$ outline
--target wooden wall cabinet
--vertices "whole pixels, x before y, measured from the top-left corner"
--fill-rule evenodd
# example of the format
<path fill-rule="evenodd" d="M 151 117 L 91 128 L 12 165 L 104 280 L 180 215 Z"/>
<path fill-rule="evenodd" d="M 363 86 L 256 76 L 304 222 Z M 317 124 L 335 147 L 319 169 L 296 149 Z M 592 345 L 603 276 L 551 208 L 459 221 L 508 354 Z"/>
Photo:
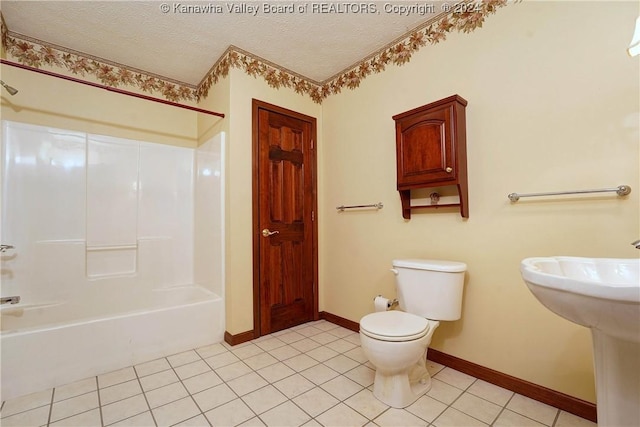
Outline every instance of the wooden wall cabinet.
<path fill-rule="evenodd" d="M 394 116 L 396 131 L 397 187 L 401 197 L 403 217 L 410 220 L 412 209 L 437 208 L 459 206 L 462 217 L 469 218 L 467 173 L 465 108 L 468 102 L 458 95 L 449 97 Z M 456 185 L 460 203 L 419 205 L 411 206 L 411 190 L 415 189 Z"/>

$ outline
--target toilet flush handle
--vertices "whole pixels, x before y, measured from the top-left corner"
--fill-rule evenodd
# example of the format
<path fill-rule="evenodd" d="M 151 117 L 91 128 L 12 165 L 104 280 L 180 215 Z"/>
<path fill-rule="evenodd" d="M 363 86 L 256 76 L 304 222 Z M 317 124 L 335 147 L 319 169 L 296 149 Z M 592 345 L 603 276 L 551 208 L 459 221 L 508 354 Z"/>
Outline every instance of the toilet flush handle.
<path fill-rule="evenodd" d="M 399 271 L 397 269 L 393 268 L 389 270 L 394 273 L 396 275 L 400 274 L 399 273 Z"/>

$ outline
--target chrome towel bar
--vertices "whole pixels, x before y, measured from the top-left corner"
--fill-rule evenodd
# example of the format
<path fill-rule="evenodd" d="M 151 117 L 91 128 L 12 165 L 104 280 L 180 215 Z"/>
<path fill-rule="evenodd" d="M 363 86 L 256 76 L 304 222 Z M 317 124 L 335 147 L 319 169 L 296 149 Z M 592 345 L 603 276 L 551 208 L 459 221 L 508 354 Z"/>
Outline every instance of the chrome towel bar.
<path fill-rule="evenodd" d="M 384 208 L 382 202 L 380 202 L 376 204 L 363 205 L 359 205 L 345 206 L 344 205 L 336 207 L 336 209 L 340 212 L 342 212 L 347 209 L 364 208 L 373 208 L 380 209 Z"/>
<path fill-rule="evenodd" d="M 554 196 L 557 195 L 580 194 L 591 193 L 616 192 L 618 196 L 625 196 L 631 193 L 631 187 L 626 185 L 621 185 L 614 188 L 594 189 L 584 190 L 566 191 L 554 192 L 534 193 L 522 194 L 516 193 L 512 193 L 508 194 L 508 197 L 511 202 L 516 202 L 522 197 Z"/>

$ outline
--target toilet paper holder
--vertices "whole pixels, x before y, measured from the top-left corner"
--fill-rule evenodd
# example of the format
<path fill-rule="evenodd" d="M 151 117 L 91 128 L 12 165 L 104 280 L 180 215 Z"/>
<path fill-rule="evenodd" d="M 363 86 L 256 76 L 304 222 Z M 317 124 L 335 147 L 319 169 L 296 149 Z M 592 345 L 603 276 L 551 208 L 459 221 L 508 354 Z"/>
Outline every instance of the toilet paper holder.
<path fill-rule="evenodd" d="M 395 308 L 399 305 L 398 299 L 396 298 L 397 299 L 389 300 L 387 303 L 387 310 L 391 310 Z M 382 298 L 382 295 L 378 295 L 378 296 L 374 298 L 374 303 L 377 298 Z"/>

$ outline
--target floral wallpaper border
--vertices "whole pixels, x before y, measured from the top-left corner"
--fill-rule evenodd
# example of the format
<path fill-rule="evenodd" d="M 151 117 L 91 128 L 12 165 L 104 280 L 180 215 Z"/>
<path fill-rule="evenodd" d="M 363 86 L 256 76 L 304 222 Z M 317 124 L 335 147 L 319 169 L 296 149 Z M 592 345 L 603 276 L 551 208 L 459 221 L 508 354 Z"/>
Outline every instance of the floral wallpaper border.
<path fill-rule="evenodd" d="M 249 75 L 262 78 L 273 88 L 290 88 L 301 94 L 310 96 L 315 102 L 320 103 L 330 95 L 339 93 L 344 89 L 356 89 L 367 76 L 382 72 L 390 65 L 400 66 L 409 62 L 413 53 L 428 44 L 435 44 L 445 40 L 447 33 L 454 31 L 469 33 L 481 27 L 486 18 L 507 4 L 507 0 L 485 0 L 477 3 L 468 2 L 474 7 L 461 7 L 462 11 L 452 8 L 451 12 L 440 14 L 395 42 L 389 44 L 370 56 L 323 82 L 317 82 L 268 61 L 234 46 L 230 46 L 214 65 L 197 87 L 149 73 L 27 37 L 9 31 L 0 13 L 2 44 L 8 56 L 23 64 L 37 68 L 46 65 L 65 69 L 73 74 L 81 76 L 92 76 L 105 85 L 113 87 L 129 85 L 146 92 L 156 93 L 171 101 L 197 101 L 206 98 L 212 85 L 228 75 L 230 68 L 240 69 Z"/>
<path fill-rule="evenodd" d="M 439 15 L 419 28 L 406 35 L 402 39 L 383 48 L 374 54 L 324 82 L 318 83 L 236 48 L 232 47 L 225 52 L 198 86 L 198 97 L 206 97 L 211 86 L 221 78 L 227 76 L 230 68 L 238 68 L 255 77 L 260 76 L 273 88 L 285 87 L 294 89 L 297 93 L 309 95 L 315 102 L 320 103 L 330 95 L 340 93 L 344 88 L 353 89 L 357 88 L 362 80 L 369 75 L 384 71 L 388 65 L 393 64 L 400 66 L 410 61 L 412 54 L 428 43 L 435 44 L 445 40 L 446 34 L 454 30 L 469 33 L 481 27 L 486 17 L 494 13 L 499 8 L 507 4 L 507 0 L 486 0 L 476 3 L 468 2 L 475 7 L 463 7 L 464 12 L 459 13 L 454 9 L 450 12 Z"/>
<path fill-rule="evenodd" d="M 34 39 L 6 30 L 6 26 L 2 20 L 2 43 L 7 55 L 7 58 L 34 68 L 40 68 L 45 65 L 65 69 L 72 74 L 82 77 L 92 76 L 102 84 L 111 87 L 130 86 L 146 92 L 159 95 L 170 101 L 198 101 L 197 88 L 185 83 L 175 81 L 116 63 Z"/>

